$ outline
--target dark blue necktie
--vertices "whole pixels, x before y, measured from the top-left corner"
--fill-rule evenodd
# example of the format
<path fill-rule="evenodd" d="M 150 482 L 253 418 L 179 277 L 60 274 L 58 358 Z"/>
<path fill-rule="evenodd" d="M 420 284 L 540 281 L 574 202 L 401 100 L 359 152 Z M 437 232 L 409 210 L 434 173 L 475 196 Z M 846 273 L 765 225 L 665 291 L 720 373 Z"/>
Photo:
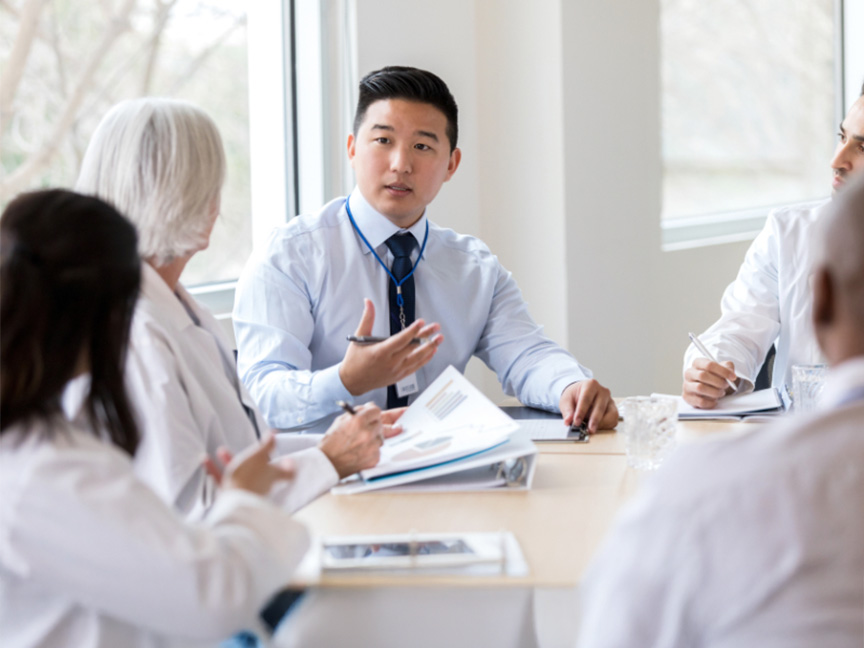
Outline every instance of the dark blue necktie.
<path fill-rule="evenodd" d="M 411 272 L 413 266 L 410 256 L 416 244 L 416 240 L 410 232 L 394 234 L 386 241 L 386 245 L 395 256 L 390 270 L 398 283 Z M 404 314 L 404 327 L 408 326 L 415 320 L 415 291 L 413 275 L 400 285 L 403 302 L 401 309 Z M 389 283 L 390 328 L 391 335 L 399 333 L 403 327 L 400 317 L 400 308 L 397 301 L 397 288 L 392 279 Z M 395 385 L 389 385 L 387 394 L 387 408 L 402 407 L 408 405 L 408 397 L 398 398 Z"/>

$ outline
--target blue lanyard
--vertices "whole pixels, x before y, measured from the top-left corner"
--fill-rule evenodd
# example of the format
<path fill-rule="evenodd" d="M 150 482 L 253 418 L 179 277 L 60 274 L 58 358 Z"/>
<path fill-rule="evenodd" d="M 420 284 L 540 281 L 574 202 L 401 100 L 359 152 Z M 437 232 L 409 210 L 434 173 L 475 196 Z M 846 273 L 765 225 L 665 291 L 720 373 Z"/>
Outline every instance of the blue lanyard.
<path fill-rule="evenodd" d="M 347 197 L 345 203 L 345 208 L 353 227 L 378 262 L 384 269 L 397 288 L 397 304 L 400 308 L 404 306 L 404 301 L 401 290 L 401 285 L 413 275 L 423 255 L 428 240 L 429 228 L 428 218 L 426 223 L 424 239 L 417 260 L 413 265 L 411 270 L 401 281 L 397 281 L 391 271 L 375 251 L 358 226 L 351 211 Z"/>

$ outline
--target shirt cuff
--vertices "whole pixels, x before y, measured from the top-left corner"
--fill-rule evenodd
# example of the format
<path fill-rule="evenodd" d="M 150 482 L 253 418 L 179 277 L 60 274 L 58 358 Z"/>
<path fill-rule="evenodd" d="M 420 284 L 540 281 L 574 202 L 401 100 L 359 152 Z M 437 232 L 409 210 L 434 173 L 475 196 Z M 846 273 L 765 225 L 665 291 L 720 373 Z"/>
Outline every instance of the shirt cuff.
<path fill-rule="evenodd" d="M 266 498 L 255 493 L 239 488 L 222 489 L 213 504 L 204 514 L 202 522 L 211 527 L 233 517 L 238 509 L 253 509 L 262 510 L 273 509 L 274 504 Z"/>
<path fill-rule="evenodd" d="M 326 369 L 315 372 L 311 390 L 313 402 L 325 404 L 322 409 L 331 412 L 338 410 L 336 405 L 336 401 L 343 400 L 353 403 L 354 397 L 347 389 L 342 382 L 339 373 L 341 362 Z"/>
<path fill-rule="evenodd" d="M 338 482 L 338 475 L 335 468 L 325 454 L 319 448 L 313 447 L 288 455 L 294 463 L 296 472 L 294 480 L 276 485 L 271 493 L 271 497 L 285 511 L 293 513 L 305 506 L 326 492 Z"/>
<path fill-rule="evenodd" d="M 570 376 L 564 377 L 554 381 L 550 391 L 554 394 L 558 394 L 558 400 L 554 409 L 560 413 L 560 400 L 565 390 L 571 385 L 590 379 L 590 376 L 585 376 L 575 377 L 571 374 Z"/>
<path fill-rule="evenodd" d="M 753 382 L 746 378 L 739 375 L 739 379 L 738 387 L 734 394 L 745 394 L 754 391 L 755 386 Z"/>

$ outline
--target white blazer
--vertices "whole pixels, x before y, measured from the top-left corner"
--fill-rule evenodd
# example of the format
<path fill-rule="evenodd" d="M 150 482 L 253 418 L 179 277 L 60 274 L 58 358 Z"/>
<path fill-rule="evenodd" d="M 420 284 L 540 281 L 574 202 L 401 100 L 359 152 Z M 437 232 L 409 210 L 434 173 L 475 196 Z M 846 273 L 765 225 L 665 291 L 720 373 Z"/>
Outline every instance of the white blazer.
<path fill-rule="evenodd" d="M 256 442 L 257 437 L 250 413 L 262 433 L 268 429 L 248 393 L 237 378 L 233 353 L 216 320 L 209 312 L 199 306 L 180 284 L 174 294 L 152 267 L 143 263 L 141 293 L 135 310 L 126 369 L 127 388 L 137 411 L 143 439 L 135 460 L 136 473 L 167 501 L 187 515 L 198 516 L 212 504 L 213 489 L 201 463 L 206 454 L 212 456 L 223 445 L 236 454 Z M 333 486 L 339 478 L 328 458 L 316 447 L 291 454 L 297 466 L 297 476 L 293 482 L 274 490 L 277 501 L 288 511 L 295 511 Z"/>
<path fill-rule="evenodd" d="M 220 496 L 202 525 L 186 522 L 135 476 L 130 459 L 119 450 L 98 440 L 81 424 L 56 417 L 53 438 L 38 438 L 46 423 L 35 423 L 21 441 L 23 427 L 13 426 L 0 439 L 0 637 L 4 646 L 97 648 L 213 645 L 242 629 L 257 629 L 257 613 L 277 589 L 285 585 L 309 545 L 305 529 L 263 497 L 231 489 Z"/>
<path fill-rule="evenodd" d="M 776 210 L 771 213 L 762 231 L 753 242 L 735 280 L 726 288 L 721 303 L 721 318 L 699 337 L 719 361 L 733 361 L 737 374 L 743 379 L 741 393 L 752 390 L 757 376 L 772 344 L 776 345 L 772 382 L 778 389 L 791 384 L 791 369 L 794 364 L 824 363 L 824 357 L 819 349 L 812 327 L 812 296 L 811 277 L 816 247 L 813 243 L 817 222 L 830 200 L 824 200 Z M 702 354 L 692 344 L 687 350 L 684 360 L 684 371 Z"/>

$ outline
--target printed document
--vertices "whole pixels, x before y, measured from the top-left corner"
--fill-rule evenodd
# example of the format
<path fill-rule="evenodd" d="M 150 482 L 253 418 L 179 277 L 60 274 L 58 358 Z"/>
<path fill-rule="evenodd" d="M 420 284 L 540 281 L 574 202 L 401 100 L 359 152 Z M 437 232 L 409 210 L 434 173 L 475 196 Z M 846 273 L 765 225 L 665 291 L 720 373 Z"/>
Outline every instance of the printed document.
<path fill-rule="evenodd" d="M 361 472 L 361 476 L 366 480 L 381 476 L 440 464 L 487 450 L 506 442 L 518 425 L 487 398 L 451 365 L 416 399 L 398 421 L 404 429 L 401 434 L 386 440 L 381 450 L 381 459 L 376 467 Z"/>

